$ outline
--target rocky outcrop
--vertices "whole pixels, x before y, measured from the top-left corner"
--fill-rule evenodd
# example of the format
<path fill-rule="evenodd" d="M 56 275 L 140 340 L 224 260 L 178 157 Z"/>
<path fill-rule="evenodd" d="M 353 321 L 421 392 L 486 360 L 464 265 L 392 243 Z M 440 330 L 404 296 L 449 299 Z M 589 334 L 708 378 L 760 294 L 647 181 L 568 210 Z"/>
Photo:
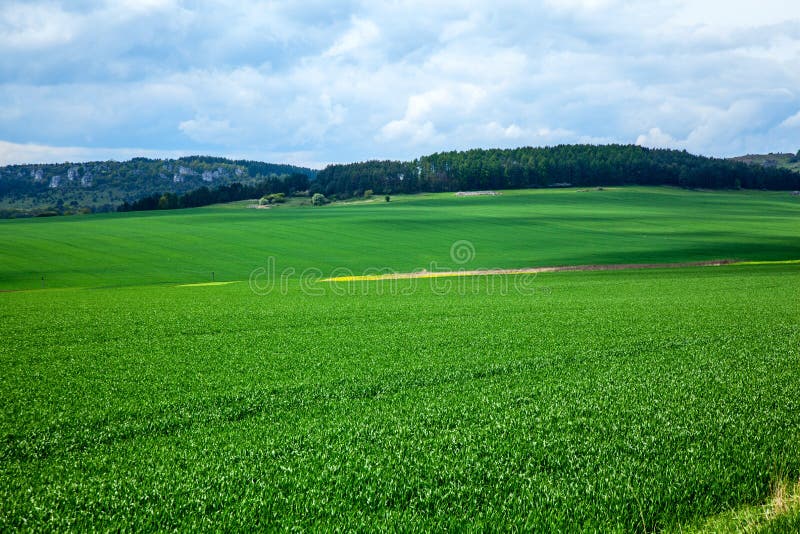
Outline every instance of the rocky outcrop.
<path fill-rule="evenodd" d="M 137 158 L 127 161 L 110 161 L 70 162 L 47 164 L 0 165 L 0 206 L 16 209 L 15 203 L 24 206 L 23 211 L 45 209 L 56 205 L 86 207 L 101 211 L 113 210 L 124 201 L 131 202 L 157 193 L 161 195 L 165 193 L 183 194 L 205 185 L 209 189 L 238 182 L 247 185 L 278 176 L 288 176 L 295 171 L 308 174 L 309 170 L 293 166 L 205 157 L 189 157 L 175 160 L 165 160 Z"/>
<path fill-rule="evenodd" d="M 224 169 L 218 168 L 211 171 L 204 171 L 202 174 L 202 180 L 206 182 L 212 182 L 221 178 L 228 176 Z"/>

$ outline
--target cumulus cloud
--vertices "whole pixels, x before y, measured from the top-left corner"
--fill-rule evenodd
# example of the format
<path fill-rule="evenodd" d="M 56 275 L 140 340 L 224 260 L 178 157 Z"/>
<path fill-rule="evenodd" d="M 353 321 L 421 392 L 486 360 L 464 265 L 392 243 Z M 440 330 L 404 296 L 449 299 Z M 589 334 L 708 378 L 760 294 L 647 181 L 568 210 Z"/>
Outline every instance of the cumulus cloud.
<path fill-rule="evenodd" d="M 200 143 L 223 144 L 235 142 L 236 136 L 236 131 L 231 126 L 229 120 L 216 120 L 205 117 L 199 117 L 197 118 L 179 122 L 178 128 L 190 138 Z"/>
<path fill-rule="evenodd" d="M 33 163 L 54 163 L 92 161 L 121 160 L 137 157 L 166 158 L 176 158 L 191 155 L 191 151 L 144 150 L 136 148 L 120 148 L 49 146 L 29 143 L 25 144 L 11 143 L 4 141 L 0 141 L 0 163 L 7 165 Z"/>
<path fill-rule="evenodd" d="M 138 157 L 174 159 L 199 154 L 196 150 L 189 149 L 181 150 L 157 150 L 123 147 L 112 148 L 106 147 L 85 147 L 51 146 L 28 143 L 23 144 L 0 141 L 0 161 L 4 165 L 35 163 L 54 163 L 115 160 L 120 161 Z M 313 153 L 301 151 L 279 152 L 257 151 L 228 151 L 221 153 L 210 151 L 202 155 L 223 156 L 238 159 L 280 162 L 317 169 L 323 168 L 327 163 L 315 160 Z"/>
<path fill-rule="evenodd" d="M 800 128 L 800 110 L 797 113 L 787 118 L 781 122 L 780 126 L 788 128 Z"/>
<path fill-rule="evenodd" d="M 389 141 L 394 141 L 401 137 L 409 138 L 412 144 L 418 144 L 432 141 L 437 136 L 435 123 L 447 124 L 468 119 L 472 114 L 474 110 L 486 97 L 486 92 L 480 87 L 469 84 L 457 84 L 450 87 L 444 87 L 409 96 L 404 116 L 400 119 L 390 121 L 381 130 L 382 138 Z"/>
<path fill-rule="evenodd" d="M 674 148 L 679 145 L 672 136 L 664 132 L 659 127 L 652 128 L 646 133 L 639 135 L 636 140 L 636 144 L 652 148 Z"/>
<path fill-rule="evenodd" d="M 348 30 L 345 34 L 338 38 L 334 44 L 322 54 L 326 57 L 334 57 L 361 52 L 368 48 L 371 48 L 380 35 L 380 30 L 374 22 L 354 17 L 352 21 L 352 28 Z"/>
<path fill-rule="evenodd" d="M 656 0 L 632 3 L 615 0 L 499 0 L 466 4 L 449 0 L 431 4 L 413 0 L 390 2 L 195 1 L 153 0 L 120 2 L 8 0 L 0 10 L 0 70 L 0 164 L 42 154 L 114 154 L 160 154 L 207 153 L 286 157 L 315 164 L 379 158 L 410 158 L 427 152 L 475 147 L 534 145 L 574 142 L 616 142 L 680 148 L 711 155 L 797 150 L 800 101 L 800 6 L 774 0 L 759 2 Z"/>

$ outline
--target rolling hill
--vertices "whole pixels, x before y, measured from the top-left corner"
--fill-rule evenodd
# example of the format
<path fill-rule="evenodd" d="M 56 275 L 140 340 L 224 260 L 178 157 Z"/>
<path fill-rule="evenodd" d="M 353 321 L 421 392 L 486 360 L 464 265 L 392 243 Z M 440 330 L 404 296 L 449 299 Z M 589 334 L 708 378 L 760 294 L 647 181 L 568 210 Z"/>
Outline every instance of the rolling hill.
<path fill-rule="evenodd" d="M 758 165 L 763 167 L 770 168 L 786 169 L 800 174 L 800 150 L 797 154 L 785 153 L 753 154 L 731 158 L 730 160 L 749 164 Z"/>
<path fill-rule="evenodd" d="M 788 154 L 743 157 L 738 160 L 725 160 L 693 155 L 683 151 L 645 148 L 633 145 L 560 145 L 552 147 L 524 147 L 513 149 L 480 149 L 430 154 L 408 161 L 374 161 L 330 165 L 320 171 L 287 165 L 196 156 L 174 160 L 156 160 L 137 158 L 124 162 L 69 163 L 46 165 L 14 165 L 0 168 L 0 217 L 9 217 L 114 211 L 121 205 L 164 193 L 179 194 L 238 183 L 248 185 L 299 175 L 311 180 L 309 191 L 341 199 L 361 196 L 366 191 L 385 194 L 491 189 L 509 189 L 575 186 L 668 185 L 684 188 L 794 190 L 800 189 L 800 175 L 789 171 L 797 169 L 796 158 Z"/>
<path fill-rule="evenodd" d="M 210 157 L 193 156 L 174 160 L 137 158 L 123 162 L 111 161 L 78 163 L 13 165 L 0 168 L 0 217 L 34 215 L 43 213 L 58 214 L 80 212 L 102 212 L 113 211 L 124 202 L 132 202 L 156 193 L 186 193 L 204 186 L 215 187 L 236 183 L 253 184 L 266 178 L 301 174 L 308 177 L 315 176 L 316 170 L 288 165 Z"/>
<path fill-rule="evenodd" d="M 739 191 L 695 192 L 677 188 L 626 187 L 584 190 L 573 188 L 504 191 L 498 196 L 459 197 L 450 193 L 393 196 L 391 202 L 336 203 L 323 207 L 279 207 L 266 210 L 248 209 L 239 203 L 189 209 L 0 221 L 0 289 L 38 288 L 43 275 L 48 287 L 90 287 L 145 284 L 207 282 L 214 271 L 217 280 L 247 280 L 251 271 L 273 256 L 279 269 L 318 269 L 326 276 L 343 267 L 359 273 L 370 268 L 410 271 L 420 268 L 453 267 L 449 249 L 454 242 L 468 238 L 476 251 L 475 259 L 464 268 L 512 268 L 589 263 L 665 263 L 724 259 L 757 260 L 800 259 L 800 244 L 796 238 L 800 198 L 783 192 Z"/>

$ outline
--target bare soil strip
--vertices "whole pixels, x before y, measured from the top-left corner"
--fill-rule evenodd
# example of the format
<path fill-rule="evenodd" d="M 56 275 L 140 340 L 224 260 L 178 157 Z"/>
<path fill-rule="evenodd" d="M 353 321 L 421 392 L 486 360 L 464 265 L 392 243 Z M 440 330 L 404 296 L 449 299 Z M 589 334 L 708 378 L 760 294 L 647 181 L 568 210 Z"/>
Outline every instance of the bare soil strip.
<path fill-rule="evenodd" d="M 370 275 L 333 277 L 321 280 L 325 282 L 359 281 L 364 280 L 381 280 L 450 277 L 492 275 L 523 274 L 576 271 L 600 271 L 634 269 L 679 268 L 729 265 L 739 262 L 738 260 L 730 259 L 693 262 L 669 263 L 621 264 L 607 264 L 555 266 L 507 269 L 486 269 L 431 272 L 423 269 L 408 273 L 390 273 Z"/>
<path fill-rule="evenodd" d="M 195 287 L 216 286 L 220 286 L 232 284 L 242 282 L 240 281 L 219 281 L 215 282 L 205 282 L 197 283 L 181 284 L 175 287 Z"/>

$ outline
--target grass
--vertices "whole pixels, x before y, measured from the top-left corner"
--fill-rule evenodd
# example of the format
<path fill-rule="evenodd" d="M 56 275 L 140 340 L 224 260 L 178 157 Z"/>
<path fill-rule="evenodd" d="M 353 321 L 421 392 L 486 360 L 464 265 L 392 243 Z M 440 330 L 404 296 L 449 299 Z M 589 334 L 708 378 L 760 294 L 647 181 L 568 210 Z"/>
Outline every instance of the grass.
<path fill-rule="evenodd" d="M 271 255 L 279 270 L 292 266 L 299 272 L 313 266 L 327 275 L 337 268 L 347 268 L 360 275 L 366 268 L 390 268 L 403 273 L 435 264 L 444 268 L 519 268 L 537 266 L 602 263 L 659 263 L 730 259 L 757 261 L 800 259 L 800 240 L 796 239 L 800 200 L 785 193 L 751 192 L 700 193 L 668 188 L 624 188 L 580 193 L 573 190 L 507 191 L 502 196 L 457 198 L 450 194 L 395 197 L 391 202 L 261 210 L 222 206 L 202 209 L 59 218 L 54 220 L 0 220 L 0 289 L 27 289 L 46 287 L 98 287 L 163 283 L 190 283 L 217 280 L 244 280 Z M 466 265 L 454 265 L 449 255 L 452 243 L 466 239 L 474 245 L 475 258 Z"/>
<path fill-rule="evenodd" d="M 0 473 L 0 530 L 32 527 L 54 529 L 226 529 L 238 524 L 305 528 L 344 525 L 357 528 L 493 526 L 540 530 L 649 530 L 672 527 L 740 506 L 766 501 L 780 473 L 800 474 L 800 305 L 797 267 L 780 265 L 653 271 L 549 274 L 537 276 L 533 295 L 490 293 L 484 276 L 475 290 L 440 295 L 422 281 L 410 295 L 379 293 L 376 282 L 364 293 L 308 296 L 297 287 L 259 297 L 244 285 L 36 291 L 3 294 L 2 349 L 3 446 Z"/>
<path fill-rule="evenodd" d="M 745 528 L 796 532 L 800 517 L 793 505 L 800 459 L 800 269 L 786 260 L 800 257 L 795 233 L 798 203 L 779 194 L 702 193 L 636 188 L 588 193 L 561 191 L 511 192 L 495 198 L 412 197 L 388 203 L 262 211 L 221 207 L 175 212 L 3 223 L 0 227 L 3 287 L 24 288 L 40 254 L 52 247 L 50 282 L 70 287 L 0 293 L 0 530 L 221 530 L 266 529 L 612 531 L 724 531 Z M 583 263 L 685 261 L 737 256 L 757 263 L 714 267 L 307 284 L 294 277 L 265 295 L 252 291 L 248 283 L 210 284 L 197 266 L 215 270 L 218 283 L 243 279 L 271 253 L 286 266 L 361 269 L 376 263 L 410 271 L 433 258 L 452 264 L 448 250 L 455 237 L 472 240 L 477 256 L 463 267 L 565 264 L 584 247 Z M 645 227 L 659 239 L 636 240 Z M 537 255 L 514 259 L 531 248 Z"/>
<path fill-rule="evenodd" d="M 748 505 L 707 518 L 694 525 L 679 529 L 683 532 L 688 533 L 744 532 L 748 533 L 765 532 L 796 532 L 800 526 L 800 480 L 796 481 L 777 479 L 773 485 L 770 497 L 764 505 Z"/>
<path fill-rule="evenodd" d="M 176 287 L 192 287 L 215 286 L 220 286 L 232 284 L 237 283 L 237 281 L 226 281 L 222 282 L 204 282 L 189 284 L 182 284 Z"/>

